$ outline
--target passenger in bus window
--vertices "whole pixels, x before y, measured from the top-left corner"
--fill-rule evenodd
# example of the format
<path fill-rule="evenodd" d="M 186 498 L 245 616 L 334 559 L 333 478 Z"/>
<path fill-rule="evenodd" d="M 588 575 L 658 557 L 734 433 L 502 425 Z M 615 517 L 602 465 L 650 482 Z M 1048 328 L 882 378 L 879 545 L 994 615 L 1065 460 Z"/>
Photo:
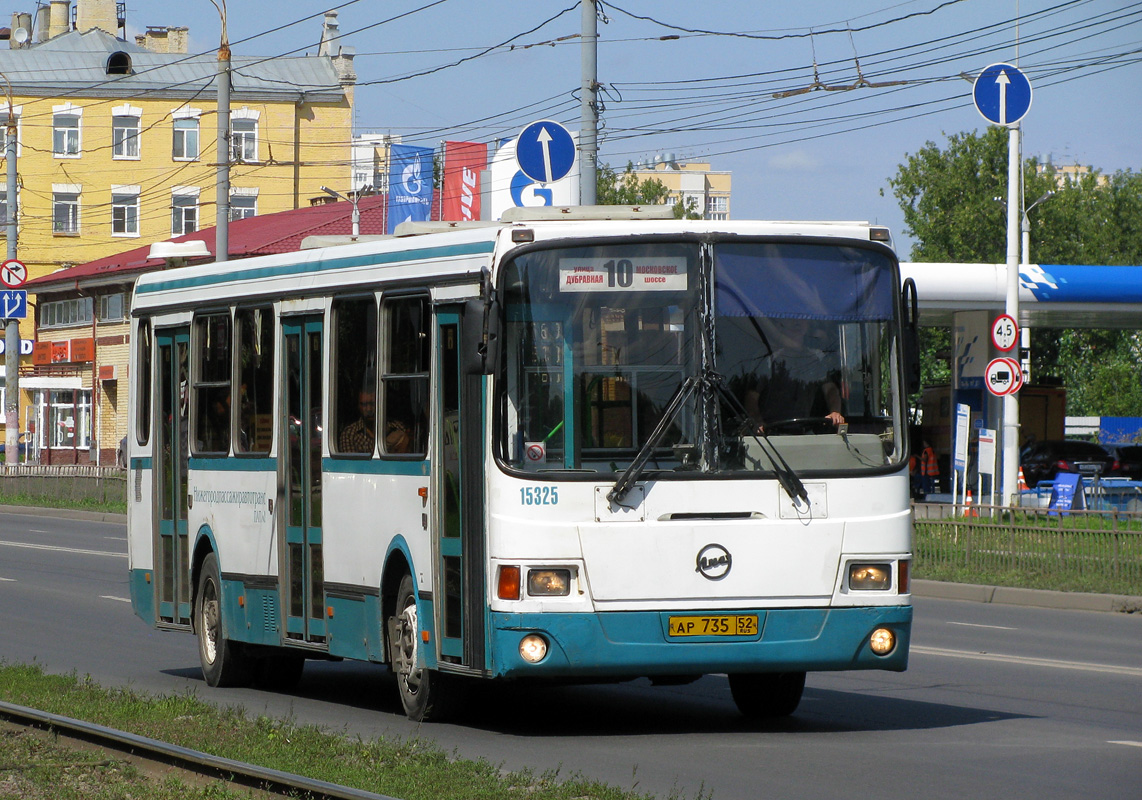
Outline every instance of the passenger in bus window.
<path fill-rule="evenodd" d="M 833 374 L 819 331 L 814 331 L 810 320 L 802 318 L 767 319 L 769 352 L 757 381 L 756 387 L 747 391 L 744 398 L 745 408 L 762 433 L 768 424 L 798 420 L 826 419 L 835 426 L 845 423 L 842 411 L 842 395 Z"/>
<path fill-rule="evenodd" d="M 366 389 L 359 392 L 358 403 L 359 418 L 345 427 L 341 432 L 338 439 L 339 451 L 349 453 L 373 453 L 375 438 L 376 397 L 375 392 L 370 389 Z"/>

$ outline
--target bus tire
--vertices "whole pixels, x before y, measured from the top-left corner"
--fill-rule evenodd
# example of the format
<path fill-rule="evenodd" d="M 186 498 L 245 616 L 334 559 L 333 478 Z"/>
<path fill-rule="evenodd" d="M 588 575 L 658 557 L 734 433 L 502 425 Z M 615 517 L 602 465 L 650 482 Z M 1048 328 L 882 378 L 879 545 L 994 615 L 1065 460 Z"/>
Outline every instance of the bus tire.
<path fill-rule="evenodd" d="M 803 672 L 764 673 L 738 673 L 729 675 L 729 682 L 732 696 L 740 712 L 749 718 L 771 718 L 788 716 L 794 713 L 801 699 L 807 674 Z"/>
<path fill-rule="evenodd" d="M 251 659 L 243 652 L 241 643 L 229 641 L 224 635 L 222 621 L 222 586 L 216 555 L 211 553 L 206 556 L 201 567 L 195 603 L 195 621 L 198 638 L 201 667 L 206 684 L 213 687 L 241 686 L 250 684 L 253 672 Z"/>
<path fill-rule="evenodd" d="M 405 713 L 412 721 L 427 721 L 440 719 L 444 710 L 443 696 L 447 679 L 437 671 L 420 666 L 419 652 L 421 637 L 414 585 L 411 575 L 405 574 L 400 581 L 394 613 L 388 622 L 391 668 L 396 676 L 399 695 Z"/>

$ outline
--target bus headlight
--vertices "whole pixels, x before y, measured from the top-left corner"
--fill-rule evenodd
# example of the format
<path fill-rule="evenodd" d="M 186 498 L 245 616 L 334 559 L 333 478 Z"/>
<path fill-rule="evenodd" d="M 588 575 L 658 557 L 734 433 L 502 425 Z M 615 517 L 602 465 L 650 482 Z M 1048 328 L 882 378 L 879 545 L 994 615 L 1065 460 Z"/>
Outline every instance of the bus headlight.
<path fill-rule="evenodd" d="M 531 596 L 567 596 L 570 592 L 571 573 L 569 569 L 530 569 L 527 576 L 527 593 Z"/>
<path fill-rule="evenodd" d="M 541 636 L 537 634 L 528 634 L 521 641 L 519 647 L 519 652 L 522 659 L 527 662 L 533 664 L 538 663 L 544 659 L 547 653 L 548 645 L 545 639 Z"/>
<path fill-rule="evenodd" d="M 871 650 L 878 656 L 883 656 L 887 655 L 893 651 L 896 645 L 896 635 L 891 629 L 885 628 L 878 628 L 871 634 L 869 642 Z"/>
<path fill-rule="evenodd" d="M 848 585 L 851 590 L 861 590 L 886 591 L 891 588 L 891 569 L 889 564 L 885 563 L 870 564 L 866 563 L 852 563 L 849 567 Z"/>

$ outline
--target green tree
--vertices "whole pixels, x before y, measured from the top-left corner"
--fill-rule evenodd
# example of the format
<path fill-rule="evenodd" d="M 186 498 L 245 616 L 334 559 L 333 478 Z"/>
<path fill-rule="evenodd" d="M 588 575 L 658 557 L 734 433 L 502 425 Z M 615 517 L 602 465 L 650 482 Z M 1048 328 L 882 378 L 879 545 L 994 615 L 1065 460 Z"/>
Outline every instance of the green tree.
<path fill-rule="evenodd" d="M 1006 198 L 1008 132 L 992 126 L 981 134 L 973 132 L 951 134 L 944 148 L 929 140 L 916 154 L 910 154 L 887 182 L 904 213 L 906 233 L 915 239 L 910 258 L 917 262 L 970 262 L 1003 263 L 1006 259 L 1006 209 L 996 198 Z M 1142 176 L 1129 170 L 1107 175 L 1095 171 L 1062 181 L 1054 168 L 1031 157 L 1024 162 L 1024 194 L 1029 202 L 1053 191 L 1054 196 L 1031 211 L 1031 262 L 1047 264 L 1142 265 Z M 1142 348 L 1134 331 L 1033 329 L 1033 374 L 1037 379 L 1056 378 L 1068 386 L 1068 414 L 1142 415 L 1142 387 L 1136 375 Z M 923 330 L 924 376 L 925 384 L 945 382 L 951 371 L 945 359 L 929 357 L 951 351 L 950 334 L 944 329 Z"/>
<path fill-rule="evenodd" d="M 669 200 L 669 189 L 657 178 L 647 178 L 640 181 L 634 170 L 633 164 L 628 162 L 625 171 L 620 174 L 607 164 L 599 164 L 597 170 L 596 204 L 601 205 L 658 205 L 667 204 Z M 674 217 L 680 219 L 701 219 L 693 198 L 689 198 L 687 203 L 680 200 L 674 202 Z"/>

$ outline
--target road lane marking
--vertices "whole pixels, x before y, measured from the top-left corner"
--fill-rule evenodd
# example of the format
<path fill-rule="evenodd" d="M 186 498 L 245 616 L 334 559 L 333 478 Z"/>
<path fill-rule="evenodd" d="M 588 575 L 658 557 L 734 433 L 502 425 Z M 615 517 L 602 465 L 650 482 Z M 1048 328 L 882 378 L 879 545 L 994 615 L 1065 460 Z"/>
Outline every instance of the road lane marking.
<path fill-rule="evenodd" d="M 16 582 L 16 579 L 15 579 L 0 577 L 0 582 Z"/>
<path fill-rule="evenodd" d="M 1018 630 L 1018 628 L 1005 626 L 989 625 L 973 623 L 959 622 L 950 621 L 945 624 L 961 626 L 1001 630 Z"/>
<path fill-rule="evenodd" d="M 1025 665 L 1122 675 L 1142 678 L 1142 668 L 1129 667 L 1091 663 L 1017 656 L 984 652 L 975 652 L 918 646 L 911 646 L 910 653 L 977 660 L 1024 664 Z"/>
<path fill-rule="evenodd" d="M 1142 741 L 1129 741 L 1124 740 L 1120 741 L 1110 741 L 1107 743 L 1121 745 L 1138 747 L 1142 747 Z"/>
<path fill-rule="evenodd" d="M 123 558 L 127 558 L 127 554 L 114 552 L 62 547 L 28 543 L 5 541 L 0 541 L 0 546 L 5 546 L 79 554 Z"/>
<path fill-rule="evenodd" d="M 128 598 L 118 597 L 116 596 L 104 595 L 99 597 L 102 599 L 128 603 L 132 601 Z"/>

